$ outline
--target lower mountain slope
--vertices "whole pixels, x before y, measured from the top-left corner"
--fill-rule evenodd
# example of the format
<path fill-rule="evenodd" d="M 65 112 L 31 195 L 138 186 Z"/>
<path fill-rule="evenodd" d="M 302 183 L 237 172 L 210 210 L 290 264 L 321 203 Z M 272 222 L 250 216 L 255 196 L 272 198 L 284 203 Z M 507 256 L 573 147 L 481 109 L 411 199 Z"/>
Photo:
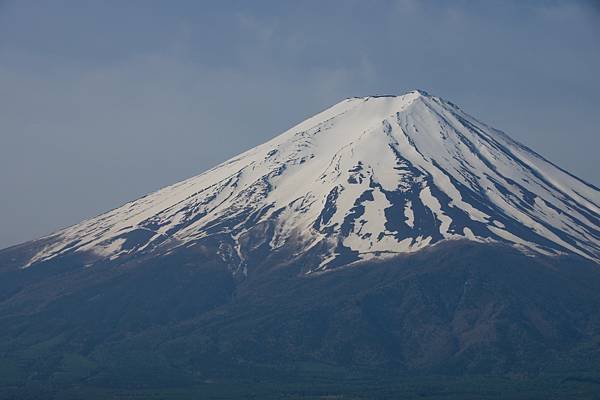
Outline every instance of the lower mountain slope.
<path fill-rule="evenodd" d="M 0 252 L 0 398 L 60 398 L 86 396 L 180 393 L 185 398 L 246 398 L 244 393 L 281 393 L 302 398 L 302 391 L 314 386 L 314 395 L 344 395 L 348 398 L 433 397 L 454 392 L 457 398 L 494 398 L 517 388 L 530 398 L 543 398 L 552 392 L 569 396 L 592 393 L 600 387 L 600 271 L 597 264 L 578 256 L 526 256 L 507 245 L 452 241 L 415 253 L 377 262 L 370 261 L 331 272 L 305 275 L 303 264 L 273 261 L 256 265 L 249 277 L 237 280 L 220 257 L 215 257 L 210 249 L 193 247 L 168 255 L 132 260 L 124 264 L 82 269 L 77 255 L 50 261 L 43 268 L 17 269 L 19 247 Z M 360 391 L 370 387 L 370 397 Z"/>

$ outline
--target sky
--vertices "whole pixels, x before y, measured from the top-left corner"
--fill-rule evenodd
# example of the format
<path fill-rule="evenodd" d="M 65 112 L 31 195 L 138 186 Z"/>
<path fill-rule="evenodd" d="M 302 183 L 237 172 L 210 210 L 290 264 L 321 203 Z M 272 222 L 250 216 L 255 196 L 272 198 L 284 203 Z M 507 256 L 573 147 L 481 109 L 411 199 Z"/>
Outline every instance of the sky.
<path fill-rule="evenodd" d="M 417 88 L 452 101 L 477 118 L 501 130 L 588 182 L 600 187 L 600 1 L 419 1 L 415 0 L 265 1 L 101 1 L 70 1 L 0 0 L 0 244 L 0 248 L 30 240 L 109 210 L 152 191 L 197 174 L 272 137 L 345 97 L 401 93 Z"/>

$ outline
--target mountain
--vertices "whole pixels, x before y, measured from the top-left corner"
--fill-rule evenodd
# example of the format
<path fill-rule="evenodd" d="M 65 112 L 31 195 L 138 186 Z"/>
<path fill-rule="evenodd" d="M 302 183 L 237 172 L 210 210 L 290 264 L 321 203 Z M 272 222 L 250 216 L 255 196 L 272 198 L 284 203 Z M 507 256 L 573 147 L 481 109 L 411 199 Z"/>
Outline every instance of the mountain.
<path fill-rule="evenodd" d="M 0 251 L 0 377 L 0 398 L 43 398 L 174 395 L 183 389 L 182 398 L 243 398 L 250 391 L 260 398 L 342 396 L 361 398 L 433 397 L 458 398 L 546 397 L 550 393 L 591 396 L 600 385 L 600 190 L 566 172 L 502 132 L 483 124 L 450 102 L 419 90 L 400 96 L 376 96 L 346 99 L 270 140 L 206 172 L 41 239 Z"/>

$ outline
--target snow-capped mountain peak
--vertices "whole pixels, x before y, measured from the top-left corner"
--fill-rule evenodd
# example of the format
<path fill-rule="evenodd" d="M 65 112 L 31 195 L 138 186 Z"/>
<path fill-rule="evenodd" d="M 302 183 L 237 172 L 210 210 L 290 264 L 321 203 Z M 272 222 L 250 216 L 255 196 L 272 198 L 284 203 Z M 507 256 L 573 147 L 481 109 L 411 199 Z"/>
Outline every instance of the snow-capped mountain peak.
<path fill-rule="evenodd" d="M 259 247 L 269 252 L 286 251 L 294 257 L 310 256 L 314 262 L 309 271 L 323 270 L 359 261 L 417 251 L 438 242 L 457 239 L 508 243 L 528 253 L 558 254 L 569 253 L 600 261 L 600 191 L 557 167 L 534 152 L 511 139 L 505 134 L 478 121 L 453 104 L 416 89 L 402 96 L 376 96 L 348 98 L 299 124 L 271 140 L 239 155 L 202 174 L 158 191 L 114 210 L 61 231 L 47 238 L 48 245 L 31 259 L 27 266 L 65 254 L 84 253 L 95 259 L 128 257 L 151 252 L 168 252 L 180 247 L 209 241 L 217 244 L 221 256 L 237 271 L 244 271 Z"/>

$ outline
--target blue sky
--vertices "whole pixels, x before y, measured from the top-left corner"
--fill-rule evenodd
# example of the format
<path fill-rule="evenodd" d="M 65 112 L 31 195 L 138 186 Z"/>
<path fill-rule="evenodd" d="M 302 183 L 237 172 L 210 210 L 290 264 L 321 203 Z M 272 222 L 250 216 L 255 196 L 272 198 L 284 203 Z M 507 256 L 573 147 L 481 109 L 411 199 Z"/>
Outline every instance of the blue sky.
<path fill-rule="evenodd" d="M 0 1 L 0 219 L 0 248 L 27 240 L 100 213 L 166 185 L 194 175 L 265 140 L 345 97 L 375 94 L 399 94 L 416 87 L 451 100 L 476 117 L 504 131 L 566 169 L 593 184 L 600 186 L 599 149 L 600 141 L 600 8 L 595 1 L 299 1 Z"/>

